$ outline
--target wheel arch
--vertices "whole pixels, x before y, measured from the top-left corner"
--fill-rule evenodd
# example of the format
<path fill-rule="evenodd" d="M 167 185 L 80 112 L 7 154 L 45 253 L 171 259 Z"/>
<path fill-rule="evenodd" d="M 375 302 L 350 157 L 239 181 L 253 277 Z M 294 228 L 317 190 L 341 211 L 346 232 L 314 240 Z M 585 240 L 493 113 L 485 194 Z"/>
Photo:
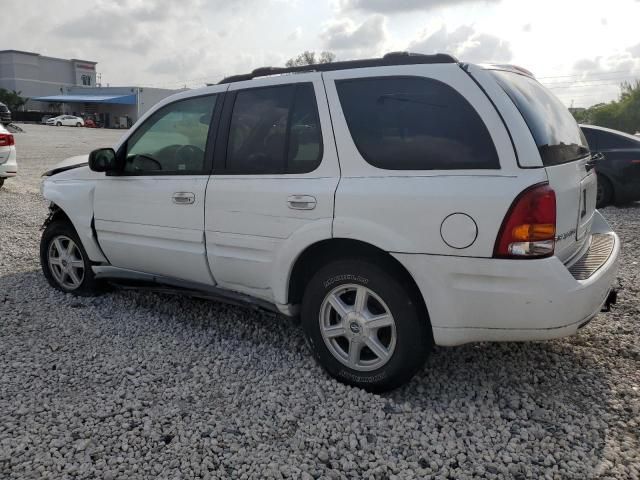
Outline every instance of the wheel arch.
<path fill-rule="evenodd" d="M 332 238 L 319 241 L 310 245 L 299 254 L 292 266 L 287 285 L 287 303 L 293 305 L 301 303 L 305 287 L 312 276 L 320 267 L 331 261 L 343 258 L 356 258 L 369 260 L 389 270 L 403 282 L 417 301 L 422 317 L 429 321 L 429 316 L 425 300 L 414 278 L 401 262 L 385 251 L 369 243 L 357 240 L 345 238 Z M 430 321 L 428 327 L 431 331 Z"/>

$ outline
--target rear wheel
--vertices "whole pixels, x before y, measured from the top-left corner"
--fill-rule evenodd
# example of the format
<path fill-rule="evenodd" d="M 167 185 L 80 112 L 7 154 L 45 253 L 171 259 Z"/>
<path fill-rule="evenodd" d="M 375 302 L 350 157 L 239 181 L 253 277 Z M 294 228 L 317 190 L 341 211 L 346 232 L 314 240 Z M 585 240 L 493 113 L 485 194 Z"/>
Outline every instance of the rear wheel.
<path fill-rule="evenodd" d="M 5 178 L 4 177 L 0 177 L 0 187 L 1 189 L 5 181 Z"/>
<path fill-rule="evenodd" d="M 77 122 L 76 125 L 76 127 L 80 127 L 83 125 L 79 122 Z"/>
<path fill-rule="evenodd" d="M 432 346 L 428 319 L 422 317 L 419 305 L 412 293 L 411 288 L 394 275 L 366 260 L 340 260 L 331 263 L 320 269 L 312 278 L 307 286 L 302 303 L 302 322 L 305 333 L 316 358 L 329 374 L 342 382 L 372 391 L 383 391 L 395 388 L 409 380 L 421 367 Z"/>
<path fill-rule="evenodd" d="M 601 208 L 607 206 L 612 202 L 613 196 L 613 189 L 611 184 L 609 180 L 605 177 L 601 175 L 597 175 L 597 197 L 596 204 L 597 208 Z"/>
<path fill-rule="evenodd" d="M 42 235 L 40 247 L 40 257 L 42 270 L 50 285 L 63 292 L 83 296 L 91 296 L 101 293 L 100 285 L 94 276 L 89 259 L 72 225 L 66 221 L 54 221 L 48 225 Z"/>
<path fill-rule="evenodd" d="M 59 127 L 63 125 L 62 124 L 61 122 L 57 122 L 56 125 L 57 126 Z"/>

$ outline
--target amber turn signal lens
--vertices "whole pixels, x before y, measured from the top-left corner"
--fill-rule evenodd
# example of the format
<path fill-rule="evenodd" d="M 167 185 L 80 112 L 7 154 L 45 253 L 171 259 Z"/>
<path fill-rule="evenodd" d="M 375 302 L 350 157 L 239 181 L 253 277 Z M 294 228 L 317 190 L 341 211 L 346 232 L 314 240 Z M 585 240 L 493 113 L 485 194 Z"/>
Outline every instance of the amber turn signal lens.
<path fill-rule="evenodd" d="M 551 224 L 523 224 L 515 227 L 512 231 L 512 238 L 517 241 L 528 241 L 549 240 L 555 238 L 555 225 Z"/>

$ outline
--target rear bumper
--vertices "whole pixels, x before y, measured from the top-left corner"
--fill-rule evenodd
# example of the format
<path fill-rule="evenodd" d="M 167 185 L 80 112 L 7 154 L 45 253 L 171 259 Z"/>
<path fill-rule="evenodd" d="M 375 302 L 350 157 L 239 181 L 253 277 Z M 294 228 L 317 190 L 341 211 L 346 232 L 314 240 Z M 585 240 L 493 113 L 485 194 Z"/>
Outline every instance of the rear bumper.
<path fill-rule="evenodd" d="M 17 175 L 18 165 L 17 167 L 16 153 L 14 148 L 9 155 L 9 158 L 4 163 L 0 163 L 0 177 L 6 178 L 9 177 L 13 177 Z"/>
<path fill-rule="evenodd" d="M 599 312 L 605 302 L 617 275 L 620 240 L 600 214 L 596 212 L 591 233 L 611 236 L 613 245 L 609 255 L 589 277 L 581 280 L 576 279 L 565 265 L 555 257 L 537 260 L 507 260 L 398 254 L 393 254 L 412 274 L 422 293 L 428 308 L 435 341 L 437 345 L 455 345 L 478 341 L 524 341 L 556 338 L 572 334 Z"/>

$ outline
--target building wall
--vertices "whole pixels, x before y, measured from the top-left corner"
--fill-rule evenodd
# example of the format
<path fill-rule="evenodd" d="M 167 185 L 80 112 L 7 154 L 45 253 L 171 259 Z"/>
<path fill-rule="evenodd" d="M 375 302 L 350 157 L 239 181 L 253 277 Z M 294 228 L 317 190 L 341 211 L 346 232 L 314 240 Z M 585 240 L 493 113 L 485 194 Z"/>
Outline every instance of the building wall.
<path fill-rule="evenodd" d="M 65 88 L 82 85 L 83 76 L 94 86 L 96 79 L 95 62 L 86 61 L 74 59 L 70 60 L 44 56 L 36 53 L 7 50 L 0 52 L 0 88 L 18 91 L 24 97 L 30 98 L 42 96 L 62 94 Z M 29 101 L 26 109 L 43 109 L 41 102 Z"/>

